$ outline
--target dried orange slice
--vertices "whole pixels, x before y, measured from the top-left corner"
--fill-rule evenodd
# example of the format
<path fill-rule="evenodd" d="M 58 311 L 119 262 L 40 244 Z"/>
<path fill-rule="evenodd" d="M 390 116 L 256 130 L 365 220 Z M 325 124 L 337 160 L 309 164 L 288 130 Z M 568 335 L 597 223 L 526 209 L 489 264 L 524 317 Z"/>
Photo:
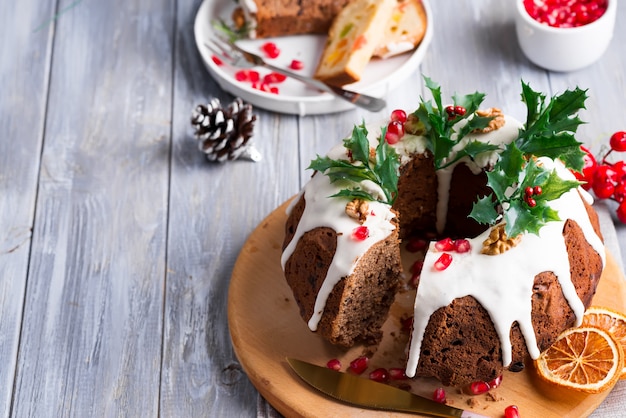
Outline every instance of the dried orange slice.
<path fill-rule="evenodd" d="M 582 326 L 593 326 L 607 331 L 619 342 L 626 353 L 626 316 L 610 308 L 593 306 L 588 308 L 583 318 Z M 621 372 L 620 379 L 626 378 L 626 364 Z"/>
<path fill-rule="evenodd" d="M 615 384 L 619 377 L 624 364 L 624 352 L 621 346 L 608 332 L 598 328 L 590 327 L 580 327 L 566 330 L 558 338 L 554 344 L 540 355 L 535 364 L 540 377 L 557 385 L 589 393 L 598 393 L 610 388 Z"/>

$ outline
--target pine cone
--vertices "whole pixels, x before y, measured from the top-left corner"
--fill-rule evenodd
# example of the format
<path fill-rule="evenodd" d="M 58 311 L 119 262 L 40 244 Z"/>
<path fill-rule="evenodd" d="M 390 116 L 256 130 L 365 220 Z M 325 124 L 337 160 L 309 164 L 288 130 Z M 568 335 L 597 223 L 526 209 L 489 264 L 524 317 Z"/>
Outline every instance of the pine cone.
<path fill-rule="evenodd" d="M 236 98 L 224 111 L 218 98 L 212 98 L 207 105 L 198 105 L 192 113 L 191 122 L 195 129 L 195 136 L 198 141 L 199 149 L 206 154 L 206 158 L 210 161 L 223 162 L 227 160 L 234 160 L 242 156 L 246 150 L 253 135 L 256 115 L 252 114 L 252 105 L 243 103 L 242 99 Z"/>

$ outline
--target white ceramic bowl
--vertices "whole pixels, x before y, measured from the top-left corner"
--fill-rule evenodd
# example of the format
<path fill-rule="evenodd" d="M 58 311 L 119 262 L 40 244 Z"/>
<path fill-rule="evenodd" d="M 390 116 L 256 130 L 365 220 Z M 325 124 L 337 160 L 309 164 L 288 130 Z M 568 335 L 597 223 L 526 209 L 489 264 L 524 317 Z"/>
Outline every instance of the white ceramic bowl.
<path fill-rule="evenodd" d="M 563 72 L 578 70 L 592 64 L 600 58 L 607 48 L 612 38 L 614 29 L 617 5 L 617 0 L 608 0 L 607 10 L 599 19 L 586 25 L 572 28 L 561 28 L 549 26 L 538 22 L 531 17 L 526 10 L 522 0 L 516 0 L 516 32 L 521 49 L 530 61 L 543 68 L 554 71 Z"/>

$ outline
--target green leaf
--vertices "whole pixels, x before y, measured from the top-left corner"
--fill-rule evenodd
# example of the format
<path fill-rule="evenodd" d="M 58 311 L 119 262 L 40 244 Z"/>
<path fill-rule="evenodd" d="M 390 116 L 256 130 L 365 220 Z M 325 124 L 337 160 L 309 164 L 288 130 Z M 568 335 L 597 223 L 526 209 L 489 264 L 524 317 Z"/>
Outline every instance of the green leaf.
<path fill-rule="evenodd" d="M 474 203 L 472 210 L 468 216 L 474 219 L 479 223 L 491 225 L 496 223 L 497 219 L 499 215 L 494 206 L 493 196 L 489 195 L 478 199 L 478 201 Z"/>
<path fill-rule="evenodd" d="M 364 122 L 360 125 L 355 125 L 352 132 L 352 136 L 344 140 L 344 146 L 348 149 L 352 151 L 352 158 L 363 163 L 365 165 L 367 165 L 369 161 L 369 142 L 367 138 L 368 133 L 366 128 Z"/>
<path fill-rule="evenodd" d="M 546 180 L 540 184 L 542 188 L 542 194 L 534 197 L 538 201 L 543 200 L 548 201 L 558 199 L 565 193 L 574 188 L 578 187 L 581 183 L 574 180 L 564 180 L 558 175 L 556 170 L 552 170 Z"/>
<path fill-rule="evenodd" d="M 516 237 L 521 234 L 526 232 L 536 234 L 538 234 L 541 227 L 545 225 L 544 219 L 539 219 L 530 209 L 526 203 L 520 200 L 513 200 L 504 214 L 504 221 L 506 222 L 505 231 L 508 237 Z"/>

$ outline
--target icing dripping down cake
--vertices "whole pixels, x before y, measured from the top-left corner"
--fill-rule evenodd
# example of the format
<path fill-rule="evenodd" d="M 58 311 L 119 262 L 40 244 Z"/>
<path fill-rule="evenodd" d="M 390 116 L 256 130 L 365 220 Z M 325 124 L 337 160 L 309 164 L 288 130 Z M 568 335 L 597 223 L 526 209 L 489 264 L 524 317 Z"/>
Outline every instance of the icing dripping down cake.
<path fill-rule="evenodd" d="M 569 157 L 549 158 L 548 152 L 525 153 L 530 147 L 524 138 L 530 126 L 497 112 L 482 112 L 469 105 L 459 115 L 424 103 L 406 119 L 400 141 L 384 140 L 396 116 L 380 125 L 355 127 L 353 135 L 311 164 L 317 171 L 290 205 L 281 260 L 287 281 L 308 327 L 333 343 L 347 347 L 362 342 L 373 344 L 381 338 L 381 328 L 398 288 L 407 281 L 401 267 L 400 242 L 416 235 L 446 237 L 447 241 L 434 241 L 427 247 L 416 292 L 406 371 L 408 376 L 437 377 L 444 385 L 460 386 L 477 380 L 488 381 L 502 374 L 502 369 L 521 370 L 527 357 L 536 358 L 564 330 L 579 323 L 596 290 L 605 261 L 602 238 L 590 196 L 574 182 L 575 177 L 565 165 L 573 162 Z M 434 143 L 444 136 L 427 121 L 440 116 L 452 134 L 448 153 L 444 156 Z M 519 173 L 511 173 L 510 158 L 526 154 Z M 376 170 L 396 183 L 390 188 L 376 178 Z M 482 213 L 492 213 L 485 207 L 493 207 L 493 222 L 486 222 Z M 535 225 L 537 209 L 547 218 Z M 514 176 L 512 185 L 502 187 L 502 180 Z M 463 243 L 461 250 L 441 243 Z M 523 190 L 530 181 L 543 186 Z M 348 167 L 355 167 L 366 175 L 355 175 Z"/>

